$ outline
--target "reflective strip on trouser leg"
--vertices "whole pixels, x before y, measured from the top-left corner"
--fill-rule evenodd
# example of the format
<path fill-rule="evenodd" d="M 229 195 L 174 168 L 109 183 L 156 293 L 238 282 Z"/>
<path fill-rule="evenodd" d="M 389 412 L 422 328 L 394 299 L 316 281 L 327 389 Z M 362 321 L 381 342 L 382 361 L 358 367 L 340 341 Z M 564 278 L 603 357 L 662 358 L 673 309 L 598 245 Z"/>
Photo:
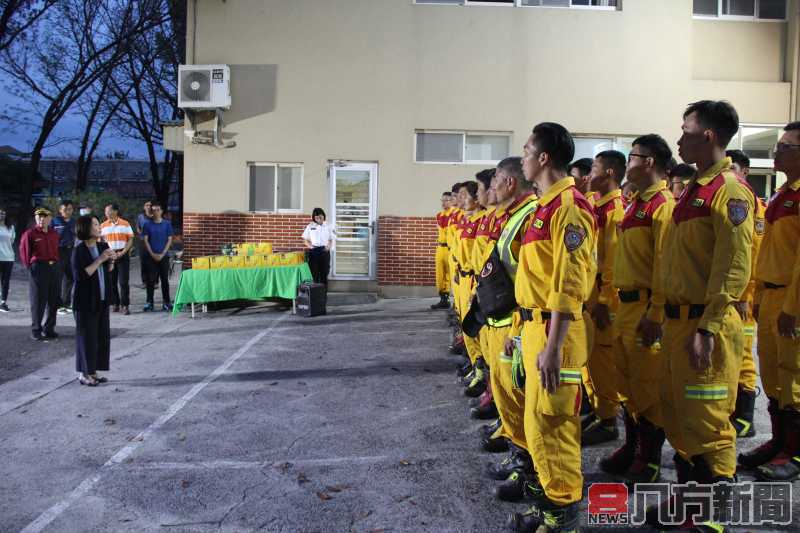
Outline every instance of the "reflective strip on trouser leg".
<path fill-rule="evenodd" d="M 753 349 L 756 327 L 756 323 L 751 316 L 749 320 L 743 323 L 744 341 L 744 345 L 742 361 L 739 378 L 739 384 L 744 390 L 751 391 L 755 391 L 757 380 L 757 376 L 753 354 Z"/>
<path fill-rule="evenodd" d="M 778 376 L 778 342 L 780 338 L 777 332 L 777 318 L 781 310 L 785 294 L 785 289 L 770 289 L 765 291 L 760 308 L 757 335 L 757 346 L 759 362 L 759 373 L 764 391 L 769 398 L 780 398 L 780 388 Z"/>
<path fill-rule="evenodd" d="M 535 322 L 525 322 L 522 333 L 523 358 L 526 372 L 525 397 L 525 433 L 529 451 L 536 467 L 540 482 L 548 499 L 555 504 L 564 505 L 579 501 L 582 495 L 582 485 L 579 406 L 580 402 L 580 383 L 573 383 L 575 377 L 579 376 L 581 367 L 585 365 L 587 354 L 586 330 L 582 319 L 570 324 L 561 355 L 562 375 L 569 378 L 570 382 L 562 381 L 553 395 L 542 388 L 535 360 L 546 343 L 545 324 Z"/>
<path fill-rule="evenodd" d="M 594 345 L 592 350 L 589 354 L 587 365 L 588 373 L 592 383 L 593 393 L 590 397 L 596 416 L 602 419 L 614 418 L 619 413 L 621 398 L 619 391 L 619 385 L 620 379 L 613 348 L 613 324 L 602 330 L 595 327 L 594 334 Z M 612 313 L 616 312 L 616 304 L 610 308 Z"/>
<path fill-rule="evenodd" d="M 665 361 L 659 343 L 647 348 L 643 346 L 637 328 L 642 316 L 647 312 L 647 302 L 621 303 L 616 316 L 614 327 L 614 350 L 620 382 L 620 394 L 628 410 L 634 418 L 644 417 L 658 427 L 663 426 L 659 393 L 661 380 L 664 374 Z"/>
<path fill-rule="evenodd" d="M 734 410 L 743 344 L 742 320 L 732 306 L 726 311 L 719 334 L 714 337 L 715 345 L 711 357 L 711 368 L 699 373 L 691 367 L 685 347 L 687 342 L 696 332 L 699 320 L 667 320 L 664 335 L 666 354 L 669 360 L 673 406 L 671 417 L 670 431 L 677 432 L 686 458 L 702 455 L 714 476 L 733 477 L 736 470 L 736 432 L 729 419 Z M 668 417 L 666 405 L 663 411 L 665 421 Z"/>
<path fill-rule="evenodd" d="M 517 446 L 527 450 L 527 443 L 525 439 L 524 414 L 525 397 L 524 392 L 514 388 L 511 376 L 511 358 L 505 355 L 504 350 L 505 340 L 510 331 L 510 326 L 499 328 L 484 328 L 481 332 L 481 340 L 485 334 L 488 351 L 483 353 L 495 353 L 495 366 L 490 374 L 493 398 L 502 423 L 502 436 L 508 438 Z"/>
<path fill-rule="evenodd" d="M 449 251 L 447 247 L 436 245 L 435 262 L 436 285 L 439 293 L 448 293 L 450 289 L 450 268 Z"/>

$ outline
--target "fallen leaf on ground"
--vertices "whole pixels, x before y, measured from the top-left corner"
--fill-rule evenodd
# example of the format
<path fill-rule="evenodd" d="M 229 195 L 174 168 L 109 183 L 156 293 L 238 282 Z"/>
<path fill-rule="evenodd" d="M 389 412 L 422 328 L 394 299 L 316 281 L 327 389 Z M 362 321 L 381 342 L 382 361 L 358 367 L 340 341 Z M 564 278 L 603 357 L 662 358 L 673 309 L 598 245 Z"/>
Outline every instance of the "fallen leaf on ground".
<path fill-rule="evenodd" d="M 400 464 L 403 466 L 408 466 L 412 463 L 406 460 L 400 460 Z"/>
<path fill-rule="evenodd" d="M 347 485 L 332 485 L 330 486 L 325 486 L 326 491 L 334 493 L 338 493 L 350 487 Z"/>
<path fill-rule="evenodd" d="M 299 483 L 306 483 L 310 481 L 303 472 L 300 472 L 297 477 L 298 484 Z"/>
<path fill-rule="evenodd" d="M 104 420 L 104 424 L 107 425 L 114 425 L 116 424 L 116 420 L 112 418 L 109 418 Z"/>
<path fill-rule="evenodd" d="M 391 367 L 390 366 L 391 370 L 398 372 L 401 371 L 397 368 L 395 367 Z"/>
<path fill-rule="evenodd" d="M 319 498 L 320 500 L 324 500 L 323 501 L 332 499 L 332 495 L 331 497 L 329 494 L 319 491 L 321 492 L 316 492 L 316 494 Z"/>

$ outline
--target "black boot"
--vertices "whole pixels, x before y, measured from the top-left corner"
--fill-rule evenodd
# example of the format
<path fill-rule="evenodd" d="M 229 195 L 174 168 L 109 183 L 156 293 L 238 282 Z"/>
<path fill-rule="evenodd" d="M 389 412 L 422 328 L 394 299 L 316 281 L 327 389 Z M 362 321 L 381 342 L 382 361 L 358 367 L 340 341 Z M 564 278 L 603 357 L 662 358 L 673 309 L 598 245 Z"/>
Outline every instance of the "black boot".
<path fill-rule="evenodd" d="M 508 439 L 501 437 L 492 438 L 490 435 L 481 439 L 481 446 L 482 450 L 491 453 L 501 453 L 505 452 L 509 450 L 509 443 Z"/>
<path fill-rule="evenodd" d="M 645 523 L 650 526 L 658 530 L 670 530 L 679 529 L 681 526 L 666 523 L 672 513 L 677 507 L 675 500 L 677 496 L 671 496 L 658 504 L 647 507 L 645 514 Z M 692 464 L 676 453 L 673 459 L 674 460 L 678 484 L 685 484 L 694 479 L 694 468 Z M 659 509 L 664 515 L 664 521 L 661 520 Z"/>
<path fill-rule="evenodd" d="M 445 292 L 440 292 L 439 294 L 440 298 L 439 302 L 430 306 L 431 310 L 449 309 L 450 305 L 449 298 L 449 294 Z"/>
<path fill-rule="evenodd" d="M 580 416 L 592 415 L 593 409 L 591 404 L 587 393 L 585 388 L 583 384 L 581 384 L 581 390 L 582 394 L 581 403 Z"/>
<path fill-rule="evenodd" d="M 744 389 L 740 386 L 738 387 L 735 411 L 730 418 L 737 434 L 737 438 L 746 438 L 753 437 L 756 433 L 753 422 L 755 401 L 756 395 L 755 391 L 751 391 Z"/>
<path fill-rule="evenodd" d="M 457 369 L 457 375 L 459 378 L 463 378 L 471 372 L 472 372 L 472 365 L 471 363 L 468 359 L 466 362 Z"/>
<path fill-rule="evenodd" d="M 739 466 L 745 469 L 753 469 L 767 463 L 777 456 L 783 447 L 784 439 L 784 431 L 777 400 L 773 398 L 769 398 L 768 408 L 772 429 L 772 435 L 771 439 L 750 452 L 739 454 L 738 459 Z"/>
<path fill-rule="evenodd" d="M 540 497 L 543 492 L 534 471 L 533 473 L 530 469 L 522 469 L 511 472 L 504 481 L 495 488 L 494 493 L 497 498 L 503 501 L 514 502 L 521 501 L 526 498 L 534 498 Z"/>
<path fill-rule="evenodd" d="M 525 472 L 531 470 L 532 466 L 532 461 L 530 456 L 527 451 L 513 444 L 510 444 L 510 453 L 504 460 L 499 463 L 491 463 L 487 465 L 486 470 L 487 477 L 497 480 L 506 480 L 514 471 L 521 471 Z"/>
<path fill-rule="evenodd" d="M 781 452 L 768 463 L 757 468 L 755 473 L 757 480 L 767 482 L 792 481 L 800 477 L 800 413 L 790 409 L 783 409 L 781 413 L 784 435 L 784 444 Z"/>
<path fill-rule="evenodd" d="M 585 429 L 583 429 L 581 437 L 581 446 L 590 446 L 618 440 L 619 434 L 617 426 L 616 417 L 602 420 L 593 415 L 593 419 L 585 425 Z"/>
<path fill-rule="evenodd" d="M 479 432 L 481 438 L 489 438 L 500 428 L 501 424 L 501 420 L 499 418 L 492 423 L 481 426 Z"/>
<path fill-rule="evenodd" d="M 661 467 L 661 456 L 663 445 L 665 441 L 665 434 L 662 428 L 657 427 L 645 418 L 641 418 L 639 424 L 639 436 L 633 463 L 624 476 L 626 481 L 632 483 L 657 483 L 660 477 Z"/>
<path fill-rule="evenodd" d="M 492 401 L 487 404 L 478 406 L 470 409 L 470 418 L 478 420 L 487 420 L 497 418 L 499 414 L 496 407 L 495 403 Z"/>
<path fill-rule="evenodd" d="M 486 391 L 489 380 L 489 373 L 488 368 L 483 357 L 479 357 L 476 361 L 471 378 L 467 384 L 466 383 L 464 394 L 469 397 L 478 397 Z"/>
<path fill-rule="evenodd" d="M 510 516 L 507 525 L 512 531 L 528 533 L 565 533 L 579 531 L 579 501 L 565 506 L 559 506 L 545 499 L 543 502 L 537 503 L 524 513 L 515 513 Z"/>
<path fill-rule="evenodd" d="M 637 443 L 638 433 L 638 425 L 626 408 L 624 412 L 625 436 L 625 443 L 608 457 L 604 458 L 600 461 L 600 469 L 605 472 L 613 476 L 622 476 L 630 467 L 634 461 Z"/>

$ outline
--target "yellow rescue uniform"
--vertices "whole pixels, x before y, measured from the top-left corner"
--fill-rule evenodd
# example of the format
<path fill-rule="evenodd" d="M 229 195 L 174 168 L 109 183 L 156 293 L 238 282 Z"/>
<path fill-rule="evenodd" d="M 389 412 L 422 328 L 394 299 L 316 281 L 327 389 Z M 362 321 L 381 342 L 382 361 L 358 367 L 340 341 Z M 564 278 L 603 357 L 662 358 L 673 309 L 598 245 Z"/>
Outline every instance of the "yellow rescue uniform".
<path fill-rule="evenodd" d="M 664 319 L 664 295 L 660 280 L 664 239 L 674 206 L 674 199 L 667 187 L 667 182 L 662 180 L 640 193 L 636 193 L 626 211 L 619 229 L 619 238 L 614 265 L 614 284 L 618 288 L 621 301 L 614 322 L 614 341 L 613 350 L 620 379 L 620 392 L 631 415 L 638 421 L 642 416 L 660 428 L 663 424 L 659 402 L 659 387 L 664 365 L 659 343 L 649 347 L 644 346 L 638 331 L 639 324 L 643 317 L 660 324 Z"/>
<path fill-rule="evenodd" d="M 457 283 L 454 296 L 456 301 L 460 320 L 464 319 L 469 310 L 475 283 L 474 272 L 472 265 L 472 255 L 478 226 L 485 212 L 483 209 L 463 218 L 460 235 L 458 236 L 455 255 L 457 264 Z M 483 355 L 478 337 L 471 337 L 464 333 L 463 337 L 469 358 L 473 364 Z"/>
<path fill-rule="evenodd" d="M 521 309 L 515 315 L 515 331 L 521 325 L 523 363 L 526 375 L 525 390 L 525 431 L 527 446 L 537 470 L 540 482 L 548 499 L 559 506 L 580 501 L 583 485 L 580 438 L 581 369 L 587 361 L 587 330 L 584 320 L 589 316 L 581 311 L 589 296 L 596 269 L 594 254 L 595 225 L 591 207 L 577 189 L 573 178 L 565 177 L 550 187 L 539 201 L 539 207 L 523 238 L 515 283 L 515 297 Z M 572 317 L 561 352 L 560 384 L 552 395 L 543 388 L 537 368 L 537 358 L 547 342 L 550 314 L 553 310 Z"/>
<path fill-rule="evenodd" d="M 484 257 L 487 250 L 491 248 L 491 231 L 496 213 L 495 207 L 490 207 L 485 210 L 483 216 L 479 222 L 472 251 L 470 263 L 470 269 L 477 274 L 480 270 L 485 262 Z M 488 338 L 486 334 L 486 327 L 483 327 L 478 338 L 483 356 L 487 364 L 492 368 L 495 363 L 496 356 L 489 349 L 488 342 Z M 475 286 L 473 284 L 473 294 Z"/>
<path fill-rule="evenodd" d="M 624 208 L 621 189 L 617 189 L 595 200 L 594 211 L 598 230 L 597 243 L 597 256 L 598 272 L 595 296 L 589 300 L 607 306 L 612 320 L 612 324 L 604 329 L 594 326 L 594 343 L 588 359 L 585 375 L 589 378 L 585 383 L 587 394 L 597 417 L 601 419 L 610 419 L 617 416 L 622 398 L 619 393 L 621 378 L 617 369 L 613 346 L 613 322 L 619 306 L 619 301 L 613 280 L 615 257 L 618 240 L 617 229 L 624 216 Z M 591 312 L 592 302 L 588 308 Z"/>
<path fill-rule="evenodd" d="M 713 476 L 732 477 L 736 469 L 736 432 L 729 418 L 734 409 L 744 340 L 741 319 L 732 304 L 740 299 L 750 278 L 754 207 L 754 194 L 732 173 L 730 158 L 724 158 L 693 181 L 682 195 L 674 209 L 664 245 L 663 275 L 666 320 L 662 348 L 667 360 L 661 395 L 664 429 L 671 444 L 687 461 L 700 455 L 709 466 Z M 710 368 L 699 372 L 690 365 L 686 347 L 699 329 L 715 336 Z"/>
<path fill-rule="evenodd" d="M 757 280 L 756 301 L 759 306 L 758 346 L 761 380 L 768 397 L 778 400 L 781 408 L 789 408 L 800 412 L 800 338 L 793 340 L 778 335 L 777 320 L 781 312 L 800 318 L 800 256 L 798 249 L 800 230 L 800 180 L 783 185 L 770 200 L 766 212 L 766 228 L 757 263 L 756 276 Z"/>
<path fill-rule="evenodd" d="M 765 219 L 766 205 L 759 197 L 756 203 L 756 210 L 754 220 L 754 229 L 752 249 L 751 278 L 747 288 L 740 301 L 747 303 L 748 312 L 744 324 L 744 349 L 739 379 L 739 387 L 747 391 L 755 392 L 757 376 L 753 353 L 754 340 L 757 324 L 752 312 L 755 292 L 757 262 L 760 248 L 765 230 Z"/>
<path fill-rule="evenodd" d="M 450 221 L 450 214 L 453 208 L 448 208 L 437 213 L 436 218 L 438 234 L 435 255 L 435 266 L 436 286 L 439 294 L 446 294 L 450 292 L 450 281 L 451 277 L 449 260 L 448 237 L 447 233 Z"/>
<path fill-rule="evenodd" d="M 451 284 L 451 291 L 453 294 L 453 305 L 457 314 L 459 314 L 458 303 L 456 297 L 457 288 L 455 282 L 455 276 L 457 272 L 457 262 L 456 255 L 459 231 L 462 226 L 464 216 L 463 211 L 459 208 L 453 208 L 450 214 L 446 233 L 449 255 L 449 269 Z"/>

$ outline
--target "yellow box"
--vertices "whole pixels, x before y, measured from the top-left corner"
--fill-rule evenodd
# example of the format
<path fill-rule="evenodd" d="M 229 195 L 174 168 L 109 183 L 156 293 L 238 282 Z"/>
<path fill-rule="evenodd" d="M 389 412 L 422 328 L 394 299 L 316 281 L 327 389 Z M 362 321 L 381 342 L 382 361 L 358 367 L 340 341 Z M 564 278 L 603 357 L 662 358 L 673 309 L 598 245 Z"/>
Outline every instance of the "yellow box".
<path fill-rule="evenodd" d="M 252 268 L 262 266 L 261 256 L 255 255 L 250 256 L 243 256 L 244 262 L 243 266 L 246 268 Z"/>
<path fill-rule="evenodd" d="M 199 270 L 206 270 L 210 268 L 210 257 L 197 257 L 192 259 L 192 268 Z"/>
<path fill-rule="evenodd" d="M 245 266 L 245 262 L 246 256 L 240 255 L 236 256 L 229 257 L 229 268 L 242 268 Z"/>
<path fill-rule="evenodd" d="M 229 256 L 213 256 L 209 257 L 210 267 L 212 269 L 220 269 L 229 268 Z"/>
<path fill-rule="evenodd" d="M 256 244 L 256 254 L 261 255 L 268 255 L 272 253 L 272 247 L 271 243 L 267 242 L 261 242 Z"/>

